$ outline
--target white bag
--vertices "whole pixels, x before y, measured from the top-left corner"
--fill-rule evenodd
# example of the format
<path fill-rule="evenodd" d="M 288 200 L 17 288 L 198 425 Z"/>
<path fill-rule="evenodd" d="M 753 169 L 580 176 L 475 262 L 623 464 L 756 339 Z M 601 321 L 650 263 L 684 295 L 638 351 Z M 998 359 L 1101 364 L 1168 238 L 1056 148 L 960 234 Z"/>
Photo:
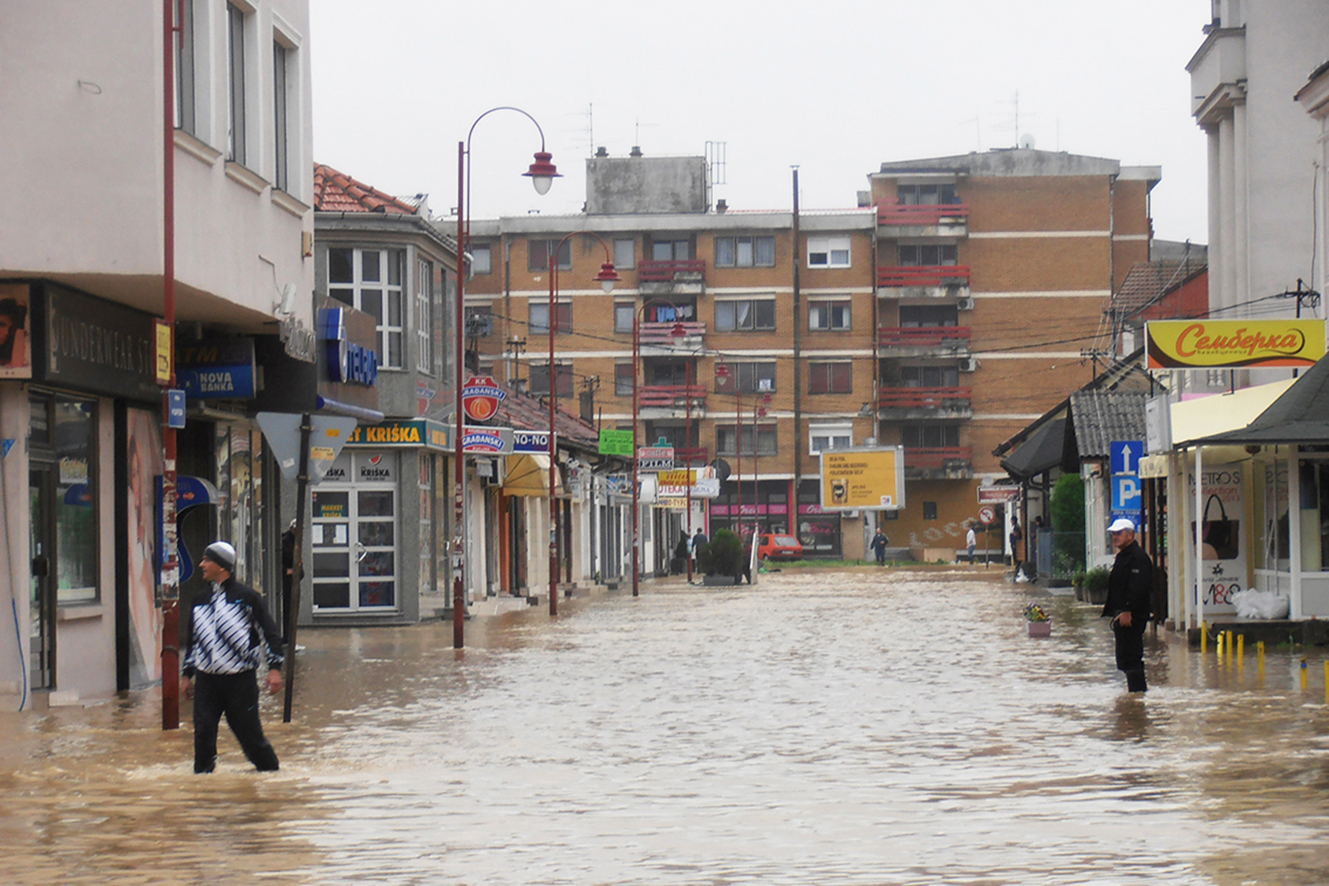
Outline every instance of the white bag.
<path fill-rule="evenodd" d="M 1262 591 L 1254 589 L 1248 589 L 1231 595 L 1231 600 L 1239 617 L 1262 619 L 1282 619 L 1288 616 L 1290 609 L 1290 601 L 1272 591 Z"/>

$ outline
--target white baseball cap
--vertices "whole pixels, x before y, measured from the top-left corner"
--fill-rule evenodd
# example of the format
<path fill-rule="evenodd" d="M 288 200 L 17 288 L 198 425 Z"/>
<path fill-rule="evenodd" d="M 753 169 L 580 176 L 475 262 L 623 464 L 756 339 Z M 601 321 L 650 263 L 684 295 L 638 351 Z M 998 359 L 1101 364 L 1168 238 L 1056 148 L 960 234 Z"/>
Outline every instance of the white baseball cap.
<path fill-rule="evenodd" d="M 1107 531 L 1110 533 L 1114 533 L 1127 530 L 1135 533 L 1136 527 L 1135 525 L 1129 518 L 1120 517 L 1110 524 Z"/>

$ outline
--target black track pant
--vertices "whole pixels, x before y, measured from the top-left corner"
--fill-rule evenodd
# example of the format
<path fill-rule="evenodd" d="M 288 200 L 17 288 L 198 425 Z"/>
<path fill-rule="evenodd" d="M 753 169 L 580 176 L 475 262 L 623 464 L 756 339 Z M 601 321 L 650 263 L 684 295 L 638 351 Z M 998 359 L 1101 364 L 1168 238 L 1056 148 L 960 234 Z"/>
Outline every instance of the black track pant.
<path fill-rule="evenodd" d="M 1117 622 L 1113 623 L 1115 642 L 1116 663 L 1119 670 L 1123 671 L 1127 678 L 1129 692 L 1142 692 L 1147 690 L 1143 659 L 1143 637 L 1146 626 L 1141 619 L 1130 627 L 1123 627 Z"/>
<path fill-rule="evenodd" d="M 271 745 L 264 736 L 259 717 L 259 694 L 255 670 L 230 675 L 196 674 L 194 678 L 194 713 L 195 773 L 211 773 L 215 767 L 219 721 L 223 714 L 249 760 L 261 771 L 276 771 L 279 767 L 279 761 Z"/>

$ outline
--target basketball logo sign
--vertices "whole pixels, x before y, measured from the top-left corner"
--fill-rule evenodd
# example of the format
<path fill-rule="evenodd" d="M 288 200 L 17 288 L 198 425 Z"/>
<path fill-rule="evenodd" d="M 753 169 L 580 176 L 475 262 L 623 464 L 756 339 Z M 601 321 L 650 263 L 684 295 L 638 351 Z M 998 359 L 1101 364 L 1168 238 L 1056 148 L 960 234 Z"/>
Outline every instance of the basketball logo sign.
<path fill-rule="evenodd" d="M 464 414 L 473 421 L 482 422 L 487 421 L 495 416 L 500 402 L 506 398 L 507 392 L 496 384 L 492 377 L 471 377 L 462 388 Z"/>

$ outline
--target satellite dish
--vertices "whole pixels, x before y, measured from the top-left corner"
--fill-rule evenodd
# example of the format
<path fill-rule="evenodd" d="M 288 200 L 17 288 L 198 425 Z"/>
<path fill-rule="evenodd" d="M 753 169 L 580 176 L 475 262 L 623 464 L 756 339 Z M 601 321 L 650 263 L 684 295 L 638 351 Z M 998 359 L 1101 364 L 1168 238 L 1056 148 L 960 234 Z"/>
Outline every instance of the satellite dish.
<path fill-rule="evenodd" d="M 715 469 L 716 479 L 723 483 L 731 474 L 731 467 L 725 459 L 716 458 L 709 465 Z"/>
<path fill-rule="evenodd" d="M 1020 136 L 1018 145 L 1020 149 L 1031 150 L 1035 149 L 1035 140 L 1033 134 L 1026 133 Z"/>

